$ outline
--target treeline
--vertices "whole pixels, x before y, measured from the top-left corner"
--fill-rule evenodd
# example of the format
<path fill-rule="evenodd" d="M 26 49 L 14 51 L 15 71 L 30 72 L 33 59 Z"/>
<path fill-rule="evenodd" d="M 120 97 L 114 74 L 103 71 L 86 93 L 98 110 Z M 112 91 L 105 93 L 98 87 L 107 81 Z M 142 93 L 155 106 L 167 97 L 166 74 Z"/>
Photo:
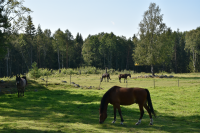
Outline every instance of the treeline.
<path fill-rule="evenodd" d="M 102 69 L 108 68 L 118 70 L 133 70 L 136 72 L 153 72 L 151 73 L 164 71 L 167 72 L 183 73 L 192 72 L 198 72 L 200 69 L 200 54 L 199 56 L 200 48 L 200 28 L 186 32 L 173 31 L 164 24 L 162 22 L 162 15 L 159 15 L 159 7 L 155 3 L 151 3 L 148 11 L 145 12 L 144 18 L 139 25 L 140 29 L 137 37 L 135 34 L 130 39 L 123 36 L 117 36 L 113 33 L 99 33 L 95 35 L 90 35 L 85 39 L 83 40 L 82 35 L 78 32 L 75 38 L 67 28 L 64 32 L 60 29 L 52 33 L 50 29 L 43 30 L 39 24 L 36 29 L 33 23 L 30 14 L 25 20 L 25 29 L 24 33 L 18 33 L 17 30 L 11 30 L 9 24 L 6 20 L 6 16 L 1 15 L 0 23 L 2 24 L 0 32 L 1 43 L 0 46 L 0 77 L 6 76 L 10 76 L 18 74 L 22 74 L 28 71 L 32 68 L 32 64 L 36 62 L 38 68 L 56 69 L 69 68 L 76 68 L 90 66 Z M 0 14 L 2 14 L 4 10 L 0 10 Z M 150 19 L 150 16 L 155 19 Z"/>

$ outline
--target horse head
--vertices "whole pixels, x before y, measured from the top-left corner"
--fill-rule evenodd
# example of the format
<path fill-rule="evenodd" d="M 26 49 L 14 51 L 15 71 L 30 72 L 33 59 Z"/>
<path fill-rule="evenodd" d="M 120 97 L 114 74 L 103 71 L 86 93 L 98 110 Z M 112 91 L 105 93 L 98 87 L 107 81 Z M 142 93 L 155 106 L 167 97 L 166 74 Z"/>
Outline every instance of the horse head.
<path fill-rule="evenodd" d="M 16 74 L 16 84 L 18 85 L 19 84 L 21 79 L 19 75 L 18 77 Z"/>
<path fill-rule="evenodd" d="M 101 112 L 99 108 L 99 123 L 102 124 L 105 120 L 107 117 L 107 113 L 105 112 Z"/>

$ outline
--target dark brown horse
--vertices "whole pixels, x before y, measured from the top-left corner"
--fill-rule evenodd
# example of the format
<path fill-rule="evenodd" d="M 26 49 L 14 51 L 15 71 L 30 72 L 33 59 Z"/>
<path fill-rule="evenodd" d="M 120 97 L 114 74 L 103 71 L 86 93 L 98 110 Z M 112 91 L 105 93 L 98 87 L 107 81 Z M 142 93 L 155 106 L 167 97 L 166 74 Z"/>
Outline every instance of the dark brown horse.
<path fill-rule="evenodd" d="M 103 81 L 103 78 L 107 78 L 107 82 L 109 82 L 109 78 L 111 81 L 110 76 L 108 73 L 106 73 L 102 75 L 101 82 Z M 105 79 L 105 81 L 106 81 L 106 80 Z"/>
<path fill-rule="evenodd" d="M 136 125 L 139 125 L 141 122 L 144 112 L 143 106 L 146 109 L 149 115 L 150 119 L 150 125 L 153 125 L 153 121 L 152 114 L 156 117 L 152 104 L 149 91 L 147 90 L 149 89 L 137 88 L 123 88 L 118 86 L 114 86 L 108 90 L 103 96 L 101 100 L 100 108 L 99 113 L 99 123 L 103 123 L 107 117 L 107 111 L 108 103 L 112 104 L 114 108 L 114 121 L 111 123 L 115 123 L 116 119 L 116 109 L 118 109 L 119 114 L 121 118 L 121 124 L 123 124 L 124 120 L 122 116 L 120 105 L 130 105 L 136 103 L 139 105 L 140 113 L 140 117 Z M 148 102 L 148 106 L 147 104 Z"/>
<path fill-rule="evenodd" d="M 21 79 L 20 76 L 16 76 L 16 83 L 18 92 L 18 96 L 19 98 L 19 93 L 22 93 L 24 97 L 25 86 L 27 85 L 27 81 L 26 76 L 23 76 Z"/>
<path fill-rule="evenodd" d="M 124 84 L 125 82 L 125 78 L 127 83 L 127 77 L 129 76 L 131 79 L 131 74 L 121 74 L 117 77 L 119 77 L 119 81 L 121 84 L 121 78 L 124 78 Z"/>

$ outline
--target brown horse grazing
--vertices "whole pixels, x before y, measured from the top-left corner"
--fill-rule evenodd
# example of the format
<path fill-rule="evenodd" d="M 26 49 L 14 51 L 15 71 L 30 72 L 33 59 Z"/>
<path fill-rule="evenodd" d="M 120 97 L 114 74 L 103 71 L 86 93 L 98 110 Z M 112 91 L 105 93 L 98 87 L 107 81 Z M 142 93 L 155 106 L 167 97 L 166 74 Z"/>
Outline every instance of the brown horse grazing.
<path fill-rule="evenodd" d="M 27 81 L 26 76 L 23 76 L 21 79 L 20 76 L 16 76 L 16 83 L 18 92 L 18 96 L 19 98 L 19 93 L 23 93 L 23 97 L 24 96 L 25 86 L 27 85 Z"/>
<path fill-rule="evenodd" d="M 117 77 L 119 77 L 119 81 L 121 84 L 121 78 L 124 78 L 124 84 L 125 82 L 125 78 L 126 80 L 126 84 L 127 82 L 127 77 L 129 76 L 131 79 L 131 74 L 121 74 Z"/>
<path fill-rule="evenodd" d="M 102 75 L 101 82 L 103 81 L 103 78 L 107 78 L 107 82 L 109 82 L 109 78 L 111 81 L 110 76 L 108 73 L 106 73 Z M 105 81 L 106 81 L 106 80 L 105 79 Z"/>
<path fill-rule="evenodd" d="M 116 109 L 118 109 L 119 114 L 121 118 L 121 124 L 123 124 L 124 120 L 122 116 L 120 105 L 130 105 L 136 103 L 139 105 L 140 113 L 140 117 L 136 125 L 139 125 L 141 122 L 144 112 L 143 106 L 146 109 L 149 115 L 150 119 L 150 125 L 153 125 L 153 119 L 151 114 L 153 114 L 156 118 L 152 104 L 149 91 L 147 90 L 149 89 L 137 88 L 123 88 L 118 86 L 114 86 L 108 90 L 103 96 L 101 100 L 101 102 L 99 112 L 99 123 L 103 123 L 107 117 L 107 111 L 108 103 L 112 104 L 114 108 L 114 121 L 111 123 L 115 123 L 116 119 Z M 148 101 L 148 106 L 147 104 Z"/>

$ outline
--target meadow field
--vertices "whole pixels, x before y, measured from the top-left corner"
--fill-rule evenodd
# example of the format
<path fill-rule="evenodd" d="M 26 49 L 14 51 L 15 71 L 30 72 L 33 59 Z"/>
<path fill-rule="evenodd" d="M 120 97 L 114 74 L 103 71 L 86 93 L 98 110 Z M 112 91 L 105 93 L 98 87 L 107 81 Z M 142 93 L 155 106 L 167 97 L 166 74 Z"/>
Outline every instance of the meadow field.
<path fill-rule="evenodd" d="M 187 132 L 200 133 L 200 73 L 178 74 L 173 74 L 174 78 L 135 78 L 141 75 L 149 75 L 145 73 L 139 73 L 135 74 L 132 74 L 132 78 L 128 78 L 128 82 L 125 84 L 123 78 L 119 84 L 118 75 L 116 74 L 111 74 L 111 79 L 108 83 L 104 81 L 100 83 L 101 74 L 83 74 L 79 75 L 75 74 L 71 75 L 71 82 L 73 82 L 80 85 L 82 87 L 74 87 L 74 85 L 70 83 L 70 75 L 54 75 L 48 76 L 48 82 L 46 82 L 47 76 L 36 79 L 30 78 L 27 74 L 28 81 L 28 85 L 26 88 L 25 97 L 18 97 L 15 82 L 15 77 L 9 78 L 2 78 L 5 82 L 0 84 L 0 133 L 55 133 L 59 132 L 62 133 L 79 132 L 112 133 L 138 132 L 136 133 L 155 132 L 163 133 L 176 132 Z M 134 124 L 138 121 L 140 113 L 137 103 L 129 106 L 121 106 L 122 112 L 124 119 L 124 124 L 120 126 L 120 118 L 117 112 L 117 120 L 115 124 L 111 123 L 113 119 L 113 107 L 109 104 L 107 112 L 108 116 L 103 124 L 99 124 L 99 108 L 101 99 L 104 93 L 114 85 L 125 87 L 138 87 L 147 88 L 150 92 L 152 101 L 157 117 L 153 117 L 154 125 L 150 126 L 149 123 L 150 119 L 146 110 L 141 124 L 137 126 Z"/>

